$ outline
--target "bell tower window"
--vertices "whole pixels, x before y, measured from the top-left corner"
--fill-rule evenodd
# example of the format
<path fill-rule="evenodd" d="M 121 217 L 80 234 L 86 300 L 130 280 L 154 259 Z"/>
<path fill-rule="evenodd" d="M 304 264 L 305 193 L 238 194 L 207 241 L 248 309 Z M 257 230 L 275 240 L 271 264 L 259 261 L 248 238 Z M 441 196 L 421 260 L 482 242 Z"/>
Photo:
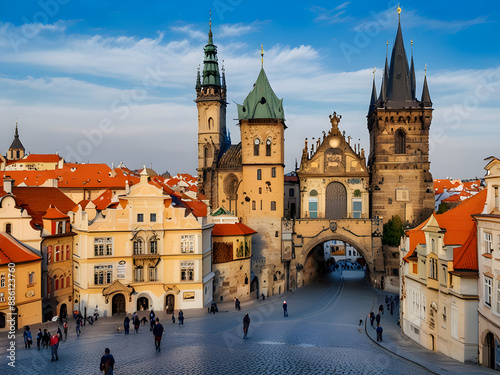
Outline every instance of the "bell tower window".
<path fill-rule="evenodd" d="M 270 138 L 269 137 L 266 141 L 266 156 L 271 156 L 271 146 L 272 142 Z"/>
<path fill-rule="evenodd" d="M 395 134 L 395 154 L 405 154 L 406 152 L 406 135 L 403 129 L 398 129 Z"/>
<path fill-rule="evenodd" d="M 255 138 L 254 143 L 254 156 L 259 156 L 260 140 L 259 138 Z"/>
<path fill-rule="evenodd" d="M 208 120 L 208 130 L 210 130 L 214 128 L 214 121 L 212 117 L 211 116 Z"/>

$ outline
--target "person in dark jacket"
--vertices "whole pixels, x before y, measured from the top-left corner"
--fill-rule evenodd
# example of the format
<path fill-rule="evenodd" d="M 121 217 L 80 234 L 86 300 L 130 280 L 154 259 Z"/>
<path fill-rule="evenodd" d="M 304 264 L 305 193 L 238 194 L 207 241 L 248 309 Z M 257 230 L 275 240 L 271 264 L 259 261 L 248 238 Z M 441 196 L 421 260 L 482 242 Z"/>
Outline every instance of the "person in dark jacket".
<path fill-rule="evenodd" d="M 381 324 L 377 324 L 376 333 L 377 331 L 377 341 L 383 342 L 382 338 L 383 328 L 379 325 Z"/>
<path fill-rule="evenodd" d="M 130 324 L 130 320 L 128 316 L 126 316 L 124 320 L 124 327 L 125 335 L 128 335 L 129 333 Z"/>
<path fill-rule="evenodd" d="M 283 307 L 284 317 L 288 317 L 287 304 L 287 303 L 285 300 L 283 303 Z"/>
<path fill-rule="evenodd" d="M 244 315 L 243 322 L 244 339 L 247 339 L 249 324 L 250 326 L 250 319 L 248 313 Z"/>
<path fill-rule="evenodd" d="M 380 324 L 381 318 L 380 314 L 377 314 L 375 318 L 377 325 Z"/>
<path fill-rule="evenodd" d="M 40 345 L 43 339 L 43 333 L 41 329 L 40 327 L 36 337 L 37 339 L 37 349 L 40 350 Z"/>
<path fill-rule="evenodd" d="M 184 311 L 180 310 L 178 315 L 179 325 L 179 326 L 183 326 L 184 318 L 183 312 Z"/>
<path fill-rule="evenodd" d="M 156 351 L 161 351 L 161 341 L 164 330 L 164 329 L 160 322 L 159 323 L 159 318 L 156 318 L 156 323 L 153 329 L 153 334 L 155 338 L 155 343 Z"/>
<path fill-rule="evenodd" d="M 32 343 L 32 335 L 29 326 L 26 326 L 24 331 L 23 336 L 25 344 L 25 348 L 28 349 L 29 349 Z"/>
<path fill-rule="evenodd" d="M 44 348 L 48 349 L 50 345 L 50 332 L 47 331 L 47 329 L 44 329 L 43 337 L 42 338 L 43 348 Z"/>
<path fill-rule="evenodd" d="M 373 324 L 375 319 L 375 315 L 373 311 L 370 313 L 370 323 L 373 328 Z"/>
<path fill-rule="evenodd" d="M 138 333 L 139 328 L 140 324 L 140 320 L 139 320 L 138 316 L 136 316 L 134 321 L 134 325 L 135 333 Z"/>
<path fill-rule="evenodd" d="M 150 331 L 152 331 L 155 324 L 155 314 L 153 309 L 152 309 L 149 315 L 150 321 Z"/>
<path fill-rule="evenodd" d="M 100 366 L 100 371 L 103 371 L 104 375 L 113 375 L 114 366 L 115 362 L 114 357 L 110 354 L 110 350 L 111 349 L 107 348 L 105 350 L 105 354 L 101 357 Z"/>

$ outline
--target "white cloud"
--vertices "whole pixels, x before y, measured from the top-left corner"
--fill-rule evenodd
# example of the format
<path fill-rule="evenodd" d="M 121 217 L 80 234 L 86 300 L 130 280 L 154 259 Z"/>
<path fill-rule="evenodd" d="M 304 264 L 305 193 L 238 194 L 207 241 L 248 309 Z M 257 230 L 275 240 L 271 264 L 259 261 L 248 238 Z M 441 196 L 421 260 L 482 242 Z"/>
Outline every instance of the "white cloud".
<path fill-rule="evenodd" d="M 237 23 L 235 24 L 222 24 L 218 33 L 217 32 L 218 37 L 223 38 L 228 37 L 235 37 L 255 32 L 259 30 L 263 23 L 259 21 L 254 22 L 250 24 Z"/>
<path fill-rule="evenodd" d="M 346 9 L 350 4 L 349 0 L 337 6 L 332 9 L 328 9 L 315 5 L 310 8 L 310 11 L 318 15 L 314 18 L 314 22 L 324 22 L 332 24 L 335 23 L 342 23 L 352 21 L 351 17 L 346 15 Z"/>
<path fill-rule="evenodd" d="M 200 41 L 207 40 L 209 35 L 198 30 L 195 30 L 193 25 L 185 25 L 183 26 L 172 26 L 170 29 L 174 32 L 185 34 L 191 39 L 197 40 Z"/>

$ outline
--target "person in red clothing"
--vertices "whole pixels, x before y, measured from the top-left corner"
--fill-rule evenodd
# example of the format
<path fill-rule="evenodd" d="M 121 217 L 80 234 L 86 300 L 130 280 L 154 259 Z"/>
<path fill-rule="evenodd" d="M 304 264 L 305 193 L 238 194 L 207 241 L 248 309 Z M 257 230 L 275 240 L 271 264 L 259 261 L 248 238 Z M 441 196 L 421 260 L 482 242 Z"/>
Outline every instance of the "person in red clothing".
<path fill-rule="evenodd" d="M 57 333 L 50 338 L 50 343 L 51 347 L 52 355 L 51 361 L 57 361 L 58 359 L 58 350 L 59 340 L 59 336 Z"/>

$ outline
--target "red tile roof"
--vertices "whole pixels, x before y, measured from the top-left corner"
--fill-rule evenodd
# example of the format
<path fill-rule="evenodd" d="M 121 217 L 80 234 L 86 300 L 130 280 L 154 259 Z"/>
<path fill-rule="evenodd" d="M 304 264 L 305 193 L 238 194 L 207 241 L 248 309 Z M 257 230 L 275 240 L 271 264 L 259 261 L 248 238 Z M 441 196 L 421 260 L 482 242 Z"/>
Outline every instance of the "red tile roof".
<path fill-rule="evenodd" d="M 257 233 L 256 231 L 242 223 L 235 223 L 233 224 L 215 224 L 212 232 L 212 236 L 235 236 L 252 234 Z"/>
<path fill-rule="evenodd" d="M 92 201 L 96 207 L 97 210 L 103 210 L 107 208 L 111 203 L 111 200 L 113 196 L 113 192 L 109 189 L 107 189 L 98 197 Z"/>
<path fill-rule="evenodd" d="M 43 219 L 55 220 L 60 219 L 66 219 L 70 218 L 68 216 L 64 214 L 56 208 L 51 205 L 47 210 L 47 211 L 43 217 Z"/>
<path fill-rule="evenodd" d="M 41 260 L 42 258 L 29 249 L 28 247 L 15 239 L 11 235 L 1 232 L 0 233 L 0 265 L 4 265 L 10 263 L 18 263 Z"/>
<path fill-rule="evenodd" d="M 464 270 L 477 271 L 478 269 L 477 239 L 477 224 L 474 220 L 474 226 L 470 233 L 469 237 L 466 241 L 463 246 L 454 249 L 453 254 L 453 270 Z"/>
<path fill-rule="evenodd" d="M 61 158 L 59 155 L 55 154 L 30 154 L 21 159 L 8 161 L 8 165 L 20 163 L 57 163 L 59 162 Z"/>

